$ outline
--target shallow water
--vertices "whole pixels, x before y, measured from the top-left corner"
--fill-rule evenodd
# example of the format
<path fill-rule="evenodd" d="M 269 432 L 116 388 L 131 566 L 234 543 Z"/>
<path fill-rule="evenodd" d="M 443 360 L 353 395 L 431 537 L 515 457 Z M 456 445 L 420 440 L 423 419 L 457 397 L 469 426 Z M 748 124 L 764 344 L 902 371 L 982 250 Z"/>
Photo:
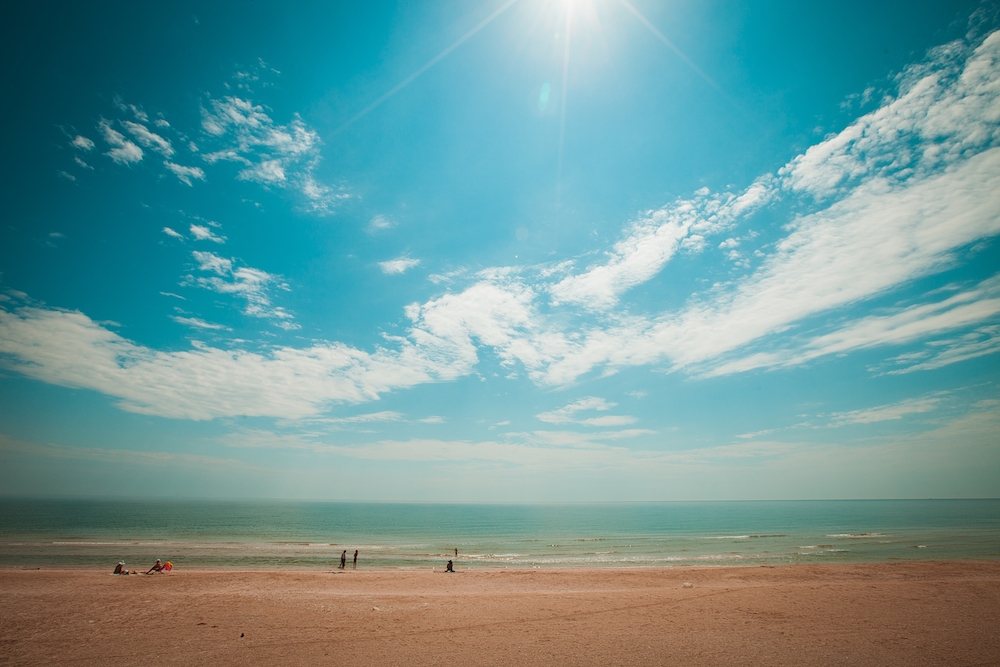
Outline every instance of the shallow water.
<path fill-rule="evenodd" d="M 0 567 L 112 566 L 122 559 L 130 566 L 146 567 L 159 557 L 181 567 L 265 568 L 330 568 L 338 565 L 341 551 L 348 550 L 348 568 L 355 548 L 360 550 L 359 568 L 441 568 L 458 547 L 460 568 L 719 565 L 957 559 L 1000 559 L 1000 500 L 804 501 L 546 504 L 497 505 L 286 502 L 175 502 L 0 500 Z"/>

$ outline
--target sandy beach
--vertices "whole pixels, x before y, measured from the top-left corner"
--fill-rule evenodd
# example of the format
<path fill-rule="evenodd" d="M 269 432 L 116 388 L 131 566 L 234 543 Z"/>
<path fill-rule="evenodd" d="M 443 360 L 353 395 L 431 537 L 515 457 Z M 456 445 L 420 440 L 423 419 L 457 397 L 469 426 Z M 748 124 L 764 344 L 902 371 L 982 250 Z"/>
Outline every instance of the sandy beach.
<path fill-rule="evenodd" d="M 428 571 L 188 571 L 182 567 L 166 575 L 118 577 L 90 570 L 0 570 L 0 664 L 14 665 L 474 665 L 997 665 L 1000 655 L 1000 562 L 924 562 L 920 563 L 640 569 L 474 570 L 448 574 Z"/>

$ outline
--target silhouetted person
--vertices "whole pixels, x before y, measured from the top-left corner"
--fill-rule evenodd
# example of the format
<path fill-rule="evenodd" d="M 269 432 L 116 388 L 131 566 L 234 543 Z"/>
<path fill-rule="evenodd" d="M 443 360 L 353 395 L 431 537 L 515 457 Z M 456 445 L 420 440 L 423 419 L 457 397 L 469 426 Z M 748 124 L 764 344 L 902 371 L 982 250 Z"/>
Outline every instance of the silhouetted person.
<path fill-rule="evenodd" d="M 347 554 L 346 550 L 344 550 L 340 558 L 340 568 L 342 569 L 346 567 L 346 562 Z"/>
<path fill-rule="evenodd" d="M 454 573 L 455 571 L 453 567 L 453 561 L 449 560 L 447 564 L 445 572 Z"/>
<path fill-rule="evenodd" d="M 454 550 L 456 559 L 458 556 L 458 550 L 456 547 Z"/>
<path fill-rule="evenodd" d="M 359 553 L 356 549 L 353 556 L 353 567 L 356 568 Z"/>

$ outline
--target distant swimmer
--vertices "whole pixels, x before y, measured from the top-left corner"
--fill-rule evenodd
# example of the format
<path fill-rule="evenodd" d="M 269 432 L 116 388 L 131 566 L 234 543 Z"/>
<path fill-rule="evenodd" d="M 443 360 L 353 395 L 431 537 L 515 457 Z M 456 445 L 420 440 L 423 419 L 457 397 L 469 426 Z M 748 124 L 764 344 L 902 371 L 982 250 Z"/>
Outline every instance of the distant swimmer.
<path fill-rule="evenodd" d="M 453 561 L 449 560 L 447 564 L 445 572 L 454 573 L 455 571 L 453 565 Z"/>
<path fill-rule="evenodd" d="M 346 567 L 346 562 L 347 554 L 346 550 L 344 550 L 340 558 L 340 568 L 342 569 Z"/>
<path fill-rule="evenodd" d="M 457 558 L 458 556 L 458 551 L 457 546 L 454 550 L 455 557 Z"/>

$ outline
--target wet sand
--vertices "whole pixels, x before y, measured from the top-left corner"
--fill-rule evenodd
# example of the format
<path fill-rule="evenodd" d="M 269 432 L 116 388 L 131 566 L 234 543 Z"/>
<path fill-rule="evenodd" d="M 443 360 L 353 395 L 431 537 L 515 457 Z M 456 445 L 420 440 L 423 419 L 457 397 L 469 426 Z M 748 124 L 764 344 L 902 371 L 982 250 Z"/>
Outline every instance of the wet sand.
<path fill-rule="evenodd" d="M 1000 665 L 1000 562 L 940 562 L 762 567 L 524 570 L 461 570 L 455 574 L 426 571 L 192 571 L 181 568 L 164 575 L 117 577 L 89 570 L 0 570 L 0 664 L 5 665 L 397 665 L 819 665 Z"/>

